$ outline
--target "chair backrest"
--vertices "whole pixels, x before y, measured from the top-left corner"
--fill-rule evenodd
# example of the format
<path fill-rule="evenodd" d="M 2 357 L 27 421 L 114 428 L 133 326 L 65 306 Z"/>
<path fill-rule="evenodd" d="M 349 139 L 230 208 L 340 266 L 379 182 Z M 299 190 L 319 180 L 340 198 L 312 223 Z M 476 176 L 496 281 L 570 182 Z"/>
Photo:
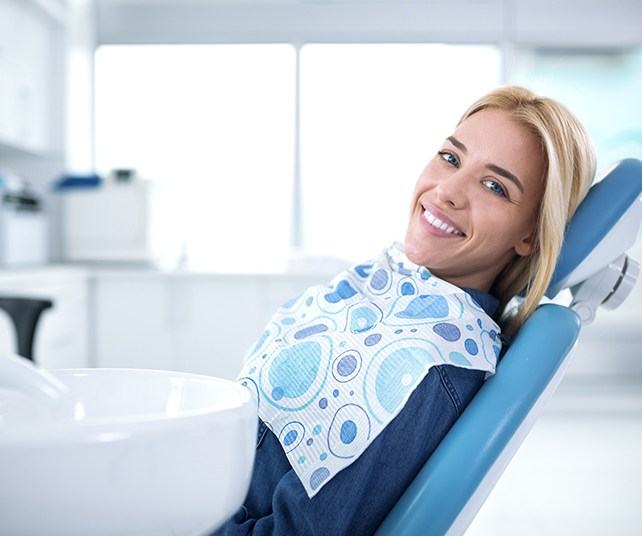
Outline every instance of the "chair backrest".
<path fill-rule="evenodd" d="M 630 159 L 619 163 L 598 183 L 594 185 L 567 228 L 563 250 L 548 295 L 553 296 L 570 285 L 580 297 L 580 315 L 570 308 L 555 304 L 541 305 L 520 330 L 497 368 L 496 374 L 487 380 L 379 528 L 376 535 L 456 535 L 464 533 L 559 383 L 570 361 L 582 325 L 593 318 L 580 318 L 582 307 L 595 308 L 604 301 L 615 300 L 618 304 L 626 297 L 634 281 L 637 263 L 621 254 L 635 241 L 642 217 L 642 162 Z M 616 268 L 620 270 L 620 277 L 610 277 Z"/>

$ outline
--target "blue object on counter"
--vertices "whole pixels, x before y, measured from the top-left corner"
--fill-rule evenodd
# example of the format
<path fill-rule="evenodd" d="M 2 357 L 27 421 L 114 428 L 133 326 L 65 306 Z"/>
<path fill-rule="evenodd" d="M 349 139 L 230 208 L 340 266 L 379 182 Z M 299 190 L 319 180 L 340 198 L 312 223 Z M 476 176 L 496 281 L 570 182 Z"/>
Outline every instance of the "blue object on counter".
<path fill-rule="evenodd" d="M 102 180 L 100 176 L 96 174 L 89 174 L 87 175 L 63 175 L 54 183 L 53 187 L 54 191 L 83 188 L 95 188 L 100 187 Z"/>

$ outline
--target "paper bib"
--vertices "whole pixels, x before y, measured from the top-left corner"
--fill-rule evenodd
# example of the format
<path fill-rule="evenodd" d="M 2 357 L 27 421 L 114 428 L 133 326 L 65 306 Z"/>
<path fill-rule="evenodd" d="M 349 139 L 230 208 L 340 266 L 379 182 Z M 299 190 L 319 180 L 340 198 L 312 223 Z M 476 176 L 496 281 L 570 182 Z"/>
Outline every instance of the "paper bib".
<path fill-rule="evenodd" d="M 301 480 L 309 497 L 313 497 L 334 475 L 355 461 L 366 448 L 399 412 L 432 366 L 446 364 L 493 373 L 500 350 L 499 327 L 467 293 L 455 286 L 430 274 L 428 270 L 409 261 L 396 244 L 383 252 L 377 261 L 356 266 L 339 274 L 329 285 L 312 287 L 278 309 L 245 362 L 238 380 L 249 388 L 257 398 L 259 415 L 278 438 L 293 468 Z"/>

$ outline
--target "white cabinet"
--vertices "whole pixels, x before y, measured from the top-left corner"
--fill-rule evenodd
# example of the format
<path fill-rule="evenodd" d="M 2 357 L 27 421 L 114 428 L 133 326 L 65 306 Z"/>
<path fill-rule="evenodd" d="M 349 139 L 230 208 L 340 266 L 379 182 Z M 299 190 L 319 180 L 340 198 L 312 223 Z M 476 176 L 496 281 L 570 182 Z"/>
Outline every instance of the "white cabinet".
<path fill-rule="evenodd" d="M 178 365 L 181 370 L 197 372 L 234 379 L 241 367 L 243 359 L 249 348 L 258 337 L 262 328 L 261 315 L 258 305 L 258 300 L 260 285 L 256 278 L 228 276 L 217 278 L 176 278 L 170 285 L 171 299 L 176 335 Z"/>
<path fill-rule="evenodd" d="M 34 344 L 35 361 L 44 368 L 107 367 L 142 368 L 185 371 L 233 379 L 238 373 L 244 357 L 258 338 L 274 310 L 287 299 L 318 282 L 319 276 L 249 275 L 232 275 L 161 272 L 150 270 L 88 269 L 71 267 L 49 267 L 30 270 L 0 271 L 0 296 L 20 296 L 50 299 L 55 305 L 43 312 L 37 328 Z M 17 351 L 15 329 L 7 313 L 0 309 L 0 354 Z"/>
<path fill-rule="evenodd" d="M 51 149 L 51 123 L 54 111 L 51 96 L 55 94 L 54 73 L 52 68 L 56 35 L 55 25 L 49 16 L 38 9 L 36 3 L 16 0 L 0 0 L 0 143 L 32 152 L 43 153 Z"/>
<path fill-rule="evenodd" d="M 67 368 L 84 367 L 88 365 L 90 323 L 88 319 L 88 288 L 89 274 L 86 270 L 71 268 L 44 268 L 35 270 L 0 272 L 0 296 L 34 297 L 48 299 L 53 302 L 53 307 L 44 311 L 37 326 L 34 343 L 34 359 L 43 368 Z M 17 352 L 15 329 L 11 320 L 4 310 L 0 310 L 0 353 Z"/>
<path fill-rule="evenodd" d="M 147 272 L 119 274 L 105 272 L 95 276 L 96 366 L 147 368 L 186 371 L 233 378 L 240 367 L 243 355 L 260 329 L 257 308 L 258 287 L 256 282 L 233 277 L 226 278 L 192 275 L 187 276 Z"/>
<path fill-rule="evenodd" d="M 95 366 L 165 369 L 199 373 L 232 379 L 237 375 L 245 355 L 260 335 L 275 308 L 288 298 L 317 282 L 318 278 L 259 275 L 224 275 L 145 272 L 115 272 L 103 271 L 95 274 L 94 286 L 95 322 Z"/>
<path fill-rule="evenodd" d="M 92 358 L 92 365 L 100 367 L 112 367 L 166 369 L 174 368 L 173 327 L 170 320 L 171 310 L 166 278 L 159 275 L 150 275 L 143 272 L 127 277 L 98 274 L 94 276 L 94 309 L 93 314 L 95 321 L 95 354 Z"/>

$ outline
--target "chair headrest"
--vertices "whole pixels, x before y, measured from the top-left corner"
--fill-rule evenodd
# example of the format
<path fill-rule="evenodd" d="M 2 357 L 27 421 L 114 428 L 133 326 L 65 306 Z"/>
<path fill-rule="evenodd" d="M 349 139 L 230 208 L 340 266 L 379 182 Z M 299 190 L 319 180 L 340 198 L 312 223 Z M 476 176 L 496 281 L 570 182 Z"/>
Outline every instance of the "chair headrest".
<path fill-rule="evenodd" d="M 625 159 L 616 164 L 609 170 L 601 181 L 594 184 L 567 226 L 563 247 L 553 276 L 546 294 L 550 299 L 563 289 L 571 287 L 594 275 L 629 249 L 636 240 L 642 219 L 642 204 L 639 199 L 642 194 L 642 161 L 635 159 Z"/>

